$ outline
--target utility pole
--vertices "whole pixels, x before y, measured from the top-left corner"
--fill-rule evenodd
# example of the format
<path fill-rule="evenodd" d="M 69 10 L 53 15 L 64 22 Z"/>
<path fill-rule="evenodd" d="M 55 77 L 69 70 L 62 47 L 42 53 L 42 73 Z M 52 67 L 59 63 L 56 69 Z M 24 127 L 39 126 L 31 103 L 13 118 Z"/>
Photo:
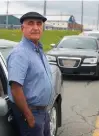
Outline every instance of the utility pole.
<path fill-rule="evenodd" d="M 62 12 L 60 12 L 60 21 L 62 21 Z"/>
<path fill-rule="evenodd" d="M 95 20 L 93 20 L 92 30 L 93 29 L 95 29 Z"/>
<path fill-rule="evenodd" d="M 44 0 L 44 5 L 43 14 L 46 18 L 46 4 L 47 4 L 46 0 Z M 45 23 L 43 29 L 44 31 L 45 29 Z"/>
<path fill-rule="evenodd" d="M 6 18 L 6 28 L 8 28 L 8 16 L 9 4 L 9 0 L 7 0 L 7 5 Z"/>
<path fill-rule="evenodd" d="M 97 19 L 97 29 L 98 31 L 99 19 L 99 5 L 98 3 L 98 8 Z"/>
<path fill-rule="evenodd" d="M 81 2 L 81 22 L 82 28 L 81 26 L 81 31 L 83 31 L 83 0 Z"/>

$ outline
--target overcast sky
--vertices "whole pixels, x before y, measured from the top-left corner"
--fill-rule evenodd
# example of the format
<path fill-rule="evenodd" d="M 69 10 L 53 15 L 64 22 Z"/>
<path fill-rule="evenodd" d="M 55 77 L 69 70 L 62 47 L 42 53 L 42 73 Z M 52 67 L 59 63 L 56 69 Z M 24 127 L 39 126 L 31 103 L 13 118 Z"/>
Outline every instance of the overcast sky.
<path fill-rule="evenodd" d="M 53 0 L 47 0 L 47 14 L 53 15 L 54 14 L 60 15 L 61 14 L 68 14 L 66 15 L 70 14 L 74 15 L 75 18 L 77 22 L 80 22 L 81 20 L 81 0 L 77 1 L 70 1 L 62 0 L 64 1 L 55 0 L 51 1 Z M 9 6 L 9 14 L 13 14 L 19 16 L 20 16 L 25 13 L 29 11 L 37 11 L 42 14 L 43 14 L 43 10 L 44 0 L 39 1 L 37 0 L 36 1 L 32 0 L 28 1 L 30 0 L 25 1 L 21 0 L 22 1 L 8 0 L 10 1 Z M 84 0 L 84 24 L 90 24 L 92 25 L 97 23 L 97 19 L 98 7 L 99 1 L 86 1 Z M 0 0 L 0 14 L 5 14 L 6 12 L 7 7 L 6 4 L 7 2 L 4 0 Z"/>

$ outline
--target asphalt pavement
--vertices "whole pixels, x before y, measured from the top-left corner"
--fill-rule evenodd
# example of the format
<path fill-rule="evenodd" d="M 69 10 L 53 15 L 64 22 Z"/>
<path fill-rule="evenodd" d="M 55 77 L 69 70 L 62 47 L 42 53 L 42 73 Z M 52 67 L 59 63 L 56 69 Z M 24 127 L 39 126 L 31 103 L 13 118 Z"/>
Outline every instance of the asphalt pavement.
<path fill-rule="evenodd" d="M 90 77 L 65 77 L 64 80 L 63 87 L 63 91 L 62 114 L 62 126 L 60 129 L 59 127 L 58 136 L 95 136 L 99 136 L 99 129 L 97 129 L 99 125 L 99 119 L 98 115 L 99 109 L 99 80 L 95 80 Z"/>

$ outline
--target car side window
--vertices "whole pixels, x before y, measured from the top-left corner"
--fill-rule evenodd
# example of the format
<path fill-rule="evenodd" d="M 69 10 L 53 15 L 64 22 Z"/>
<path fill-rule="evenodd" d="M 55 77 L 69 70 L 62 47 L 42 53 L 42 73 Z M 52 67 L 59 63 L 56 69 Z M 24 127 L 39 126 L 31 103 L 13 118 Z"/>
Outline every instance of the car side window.
<path fill-rule="evenodd" d="M 98 46 L 98 50 L 99 48 L 99 40 L 97 40 Z"/>
<path fill-rule="evenodd" d="M 4 70 L 3 66 L 2 66 L 0 62 L 0 97 L 2 97 L 6 95 L 7 95 L 7 81 Z"/>
<path fill-rule="evenodd" d="M 0 76 L 0 96 L 1 98 L 4 94 L 3 86 L 2 81 Z"/>

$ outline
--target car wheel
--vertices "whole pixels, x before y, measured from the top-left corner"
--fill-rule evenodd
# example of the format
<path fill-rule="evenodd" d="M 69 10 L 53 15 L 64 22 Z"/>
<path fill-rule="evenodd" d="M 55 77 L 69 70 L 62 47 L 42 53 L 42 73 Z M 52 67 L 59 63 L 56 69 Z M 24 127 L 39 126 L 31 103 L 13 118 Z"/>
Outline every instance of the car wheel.
<path fill-rule="evenodd" d="M 96 80 L 99 80 L 99 71 L 98 69 L 98 73 L 94 76 L 92 77 Z"/>
<path fill-rule="evenodd" d="M 55 103 L 50 112 L 50 126 L 51 136 L 56 136 L 58 127 L 58 106 L 56 102 Z"/>

